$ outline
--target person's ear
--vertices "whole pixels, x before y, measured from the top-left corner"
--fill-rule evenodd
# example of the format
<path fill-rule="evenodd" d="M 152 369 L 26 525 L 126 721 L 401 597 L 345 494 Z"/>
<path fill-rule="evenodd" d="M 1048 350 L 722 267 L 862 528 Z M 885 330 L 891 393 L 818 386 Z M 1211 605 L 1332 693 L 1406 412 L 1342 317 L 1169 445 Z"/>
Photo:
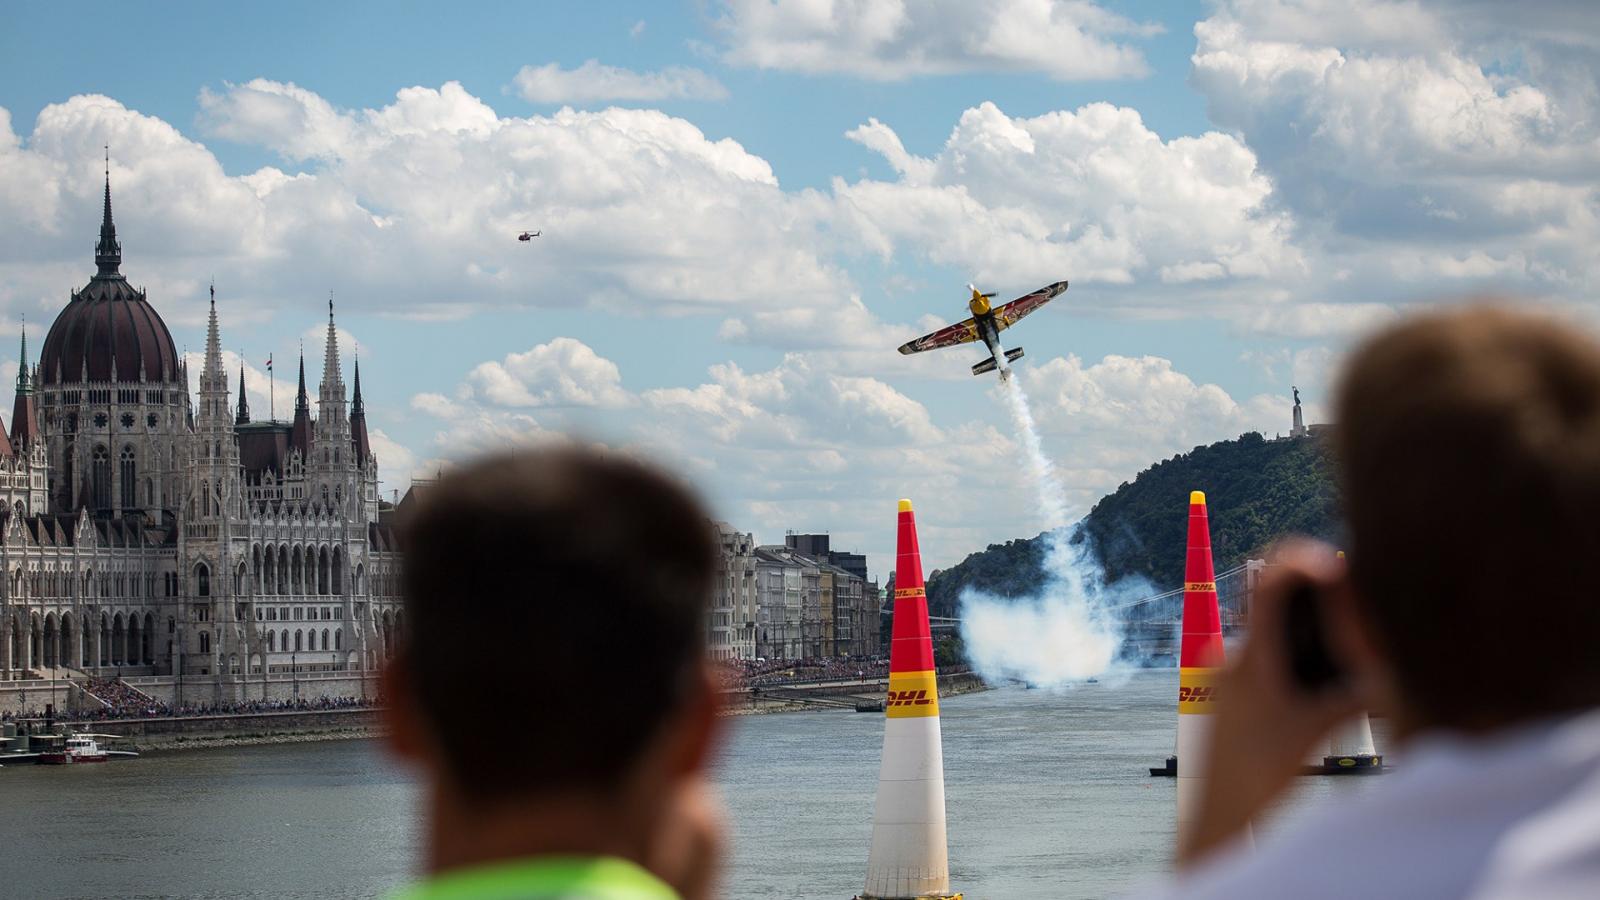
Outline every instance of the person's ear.
<path fill-rule="evenodd" d="M 397 757 L 410 762 L 422 762 L 426 756 L 426 727 L 419 710 L 419 703 L 410 678 L 398 655 L 391 657 L 382 668 L 380 679 L 381 694 L 385 701 L 382 708 L 382 718 L 387 735 L 387 746 Z"/>
<path fill-rule="evenodd" d="M 702 771 L 709 765 L 710 756 L 720 732 L 721 683 L 709 665 L 702 662 L 696 664 L 692 673 L 688 699 L 681 717 L 679 751 L 675 768 L 678 774 L 689 774 Z"/>

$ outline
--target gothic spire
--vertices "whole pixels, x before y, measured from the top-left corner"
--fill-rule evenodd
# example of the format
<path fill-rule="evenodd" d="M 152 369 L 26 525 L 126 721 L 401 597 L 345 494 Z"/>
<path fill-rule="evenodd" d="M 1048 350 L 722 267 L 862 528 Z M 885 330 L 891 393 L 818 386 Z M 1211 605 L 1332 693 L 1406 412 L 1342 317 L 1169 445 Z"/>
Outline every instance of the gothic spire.
<path fill-rule="evenodd" d="M 245 373 L 242 353 L 239 378 L 239 388 L 236 421 L 237 425 L 248 424 L 251 420 L 246 396 L 245 383 Z"/>
<path fill-rule="evenodd" d="M 21 332 L 21 344 L 19 360 L 19 366 L 16 385 L 16 393 L 22 394 L 32 393 L 32 384 L 29 376 L 30 368 L 28 362 L 28 356 L 26 338 L 25 318 L 24 317 Z"/>
<path fill-rule="evenodd" d="M 290 437 L 290 448 L 299 450 L 303 458 L 309 461 L 311 446 L 311 421 L 308 397 L 306 387 L 304 363 L 304 353 L 302 348 L 299 361 L 299 379 L 295 410 Z"/>
<path fill-rule="evenodd" d="M 220 380 L 222 376 L 222 361 L 220 345 L 220 337 L 215 297 L 215 288 L 213 283 L 210 288 L 210 301 L 204 365 L 202 375 L 203 388 L 212 386 L 205 383 L 209 380 Z"/>
<path fill-rule="evenodd" d="M 351 414 L 350 413 L 351 436 L 357 466 L 364 466 L 371 455 L 371 446 L 364 413 L 364 405 L 360 387 L 359 360 L 358 354 L 354 362 L 354 389 Z"/>
<path fill-rule="evenodd" d="M 297 417 L 302 410 L 309 412 L 309 403 L 306 385 L 303 346 L 299 356 L 299 363 L 298 386 L 296 402 L 296 411 Z"/>
<path fill-rule="evenodd" d="M 112 215 L 112 209 L 109 179 L 109 150 L 107 146 L 103 219 L 100 231 L 100 239 L 96 247 L 97 279 L 121 278 L 119 270 L 121 259 L 120 245 L 117 240 Z"/>
<path fill-rule="evenodd" d="M 344 398 L 343 384 L 340 368 L 337 332 L 334 317 L 334 305 L 333 296 L 330 291 L 328 304 L 329 314 L 325 351 L 324 370 L 322 378 L 322 389 L 324 393 L 324 400 L 335 399 L 342 402 Z M 326 394 L 330 391 L 337 395 L 331 399 Z"/>

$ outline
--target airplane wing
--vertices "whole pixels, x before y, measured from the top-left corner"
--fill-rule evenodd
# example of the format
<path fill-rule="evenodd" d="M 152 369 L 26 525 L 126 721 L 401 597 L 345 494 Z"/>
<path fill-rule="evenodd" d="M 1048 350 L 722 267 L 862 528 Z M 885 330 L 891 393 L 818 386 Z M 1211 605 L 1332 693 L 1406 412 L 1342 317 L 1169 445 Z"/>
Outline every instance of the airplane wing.
<path fill-rule="evenodd" d="M 979 338 L 974 318 L 969 318 L 961 322 L 948 326 L 899 346 L 899 352 L 906 355 L 975 341 Z"/>
<path fill-rule="evenodd" d="M 1068 281 L 1061 281 L 1047 286 L 1007 303 L 994 312 L 997 328 L 1003 330 L 1044 305 L 1067 289 Z"/>

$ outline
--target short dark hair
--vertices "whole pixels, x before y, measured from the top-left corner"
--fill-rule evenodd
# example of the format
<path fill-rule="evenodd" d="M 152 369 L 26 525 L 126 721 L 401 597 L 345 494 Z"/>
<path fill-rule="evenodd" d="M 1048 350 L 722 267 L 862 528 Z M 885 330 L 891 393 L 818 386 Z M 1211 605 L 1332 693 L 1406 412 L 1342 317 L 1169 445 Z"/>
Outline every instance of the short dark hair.
<path fill-rule="evenodd" d="M 690 491 L 660 472 L 617 454 L 564 448 L 516 452 L 484 458 L 439 478 L 399 525 L 407 631 L 399 660 L 457 786 L 470 797 L 487 799 L 555 787 L 605 788 L 619 783 L 696 685 L 694 676 L 705 651 L 705 620 L 716 551 L 710 519 Z"/>
<path fill-rule="evenodd" d="M 1395 674 L 1403 699 L 1424 725 L 1481 729 L 1600 704 L 1600 655 L 1593 647 L 1600 620 L 1600 345 L 1574 324 L 1532 313 L 1476 306 L 1414 317 L 1372 338 L 1349 358 L 1338 394 L 1337 453 L 1351 538 L 1350 575 L 1364 612 Z"/>

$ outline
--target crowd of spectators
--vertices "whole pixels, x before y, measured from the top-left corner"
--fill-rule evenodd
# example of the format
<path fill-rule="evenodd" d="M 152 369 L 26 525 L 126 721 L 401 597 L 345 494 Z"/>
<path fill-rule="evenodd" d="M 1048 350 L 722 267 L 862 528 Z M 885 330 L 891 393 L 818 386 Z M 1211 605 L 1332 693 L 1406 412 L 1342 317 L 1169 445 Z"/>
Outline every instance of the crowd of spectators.
<path fill-rule="evenodd" d="M 85 689 L 105 705 L 94 708 L 91 702 L 75 710 L 54 710 L 53 716 L 62 720 L 83 721 L 97 721 L 145 718 L 211 716 L 369 708 L 382 706 L 380 697 L 332 697 L 326 696 L 287 699 L 249 700 L 226 703 L 187 703 L 176 705 L 159 701 L 116 679 L 89 679 L 84 684 Z M 0 722 L 46 717 L 48 711 L 30 707 L 21 712 L 0 712 Z"/>
<path fill-rule="evenodd" d="M 106 705 L 103 709 L 87 711 L 86 718 L 133 718 L 168 715 L 167 706 L 118 679 L 108 678 L 90 678 L 82 685 L 88 693 Z"/>
<path fill-rule="evenodd" d="M 849 657 L 788 660 L 728 660 L 721 665 L 725 686 L 736 689 L 829 680 L 870 679 L 887 677 L 889 660 L 879 657 Z"/>

